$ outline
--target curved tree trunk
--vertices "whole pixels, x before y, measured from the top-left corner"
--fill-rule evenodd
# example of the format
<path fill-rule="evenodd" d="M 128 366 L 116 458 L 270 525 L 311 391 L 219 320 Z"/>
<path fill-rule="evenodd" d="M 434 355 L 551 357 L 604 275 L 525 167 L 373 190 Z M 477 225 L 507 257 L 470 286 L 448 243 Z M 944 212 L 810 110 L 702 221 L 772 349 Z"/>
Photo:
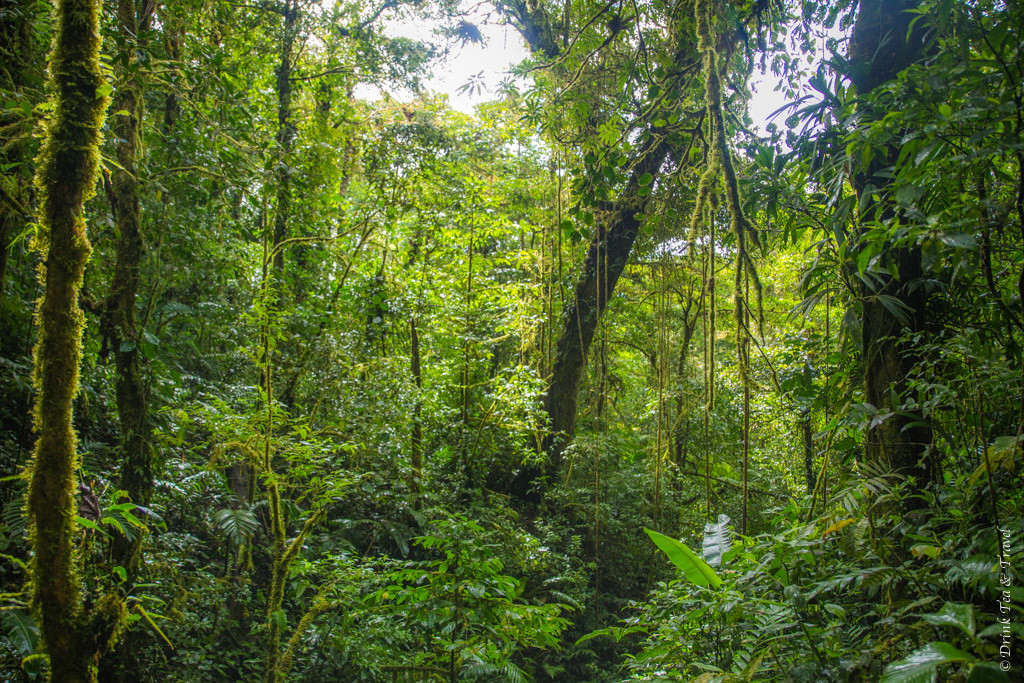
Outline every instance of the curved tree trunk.
<path fill-rule="evenodd" d="M 83 615 L 74 542 L 76 530 L 75 473 L 78 466 L 75 433 L 72 424 L 73 402 L 78 389 L 84 316 L 77 302 L 90 249 L 82 207 L 93 192 L 98 168 L 98 146 L 107 103 L 99 60 L 100 36 L 97 0 L 59 0 L 56 15 L 56 34 L 50 67 L 56 92 L 54 113 L 48 125 L 38 167 L 37 184 L 40 190 L 40 244 L 42 249 L 44 292 L 38 313 L 39 336 L 35 351 L 35 425 L 38 435 L 31 471 L 28 500 L 34 554 L 32 571 L 33 607 L 37 611 L 53 680 L 62 683 L 93 680 L 95 658 L 120 620 L 120 604 L 105 600 L 98 603 L 104 608 Z"/>
<path fill-rule="evenodd" d="M 512 483 L 511 493 L 519 499 L 537 500 L 538 495 L 532 489 L 535 481 L 542 475 L 552 476 L 560 470 L 562 451 L 575 432 L 579 385 L 598 322 L 628 261 L 641 224 L 636 215 L 643 212 L 647 202 L 641 194 L 640 178 L 646 174 L 656 176 L 668 153 L 669 143 L 663 138 L 650 145 L 633 169 L 627 186 L 619 200 L 606 208 L 606 216 L 599 221 L 575 289 L 575 296 L 563 313 L 563 328 L 556 345 L 552 379 L 543 404 L 551 424 L 541 449 L 548 455 L 545 467 L 531 466 L 521 469 Z"/>

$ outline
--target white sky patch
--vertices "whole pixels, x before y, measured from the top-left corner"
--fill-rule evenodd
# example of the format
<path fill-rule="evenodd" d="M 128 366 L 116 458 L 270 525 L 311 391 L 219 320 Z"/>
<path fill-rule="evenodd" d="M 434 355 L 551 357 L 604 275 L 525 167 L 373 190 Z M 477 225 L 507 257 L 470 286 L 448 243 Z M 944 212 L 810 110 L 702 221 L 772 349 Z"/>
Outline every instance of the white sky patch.
<path fill-rule="evenodd" d="M 435 63 L 431 77 L 424 82 L 428 90 L 447 95 L 452 108 L 471 115 L 478 104 L 498 98 L 499 83 L 510 77 L 509 70 L 529 56 L 524 40 L 512 26 L 485 22 L 482 14 L 472 12 L 465 18 L 478 27 L 485 43 L 454 44 L 448 55 Z M 765 70 L 754 70 L 751 86 L 753 96 L 748 105 L 754 131 L 764 135 L 769 116 L 790 101 L 781 89 L 776 90 L 778 79 L 766 64 Z M 408 19 L 394 19 L 386 25 L 384 32 L 391 37 L 402 37 L 423 41 L 436 41 L 431 24 Z M 376 86 L 361 84 L 355 88 L 355 96 L 372 101 L 378 99 L 383 95 Z M 824 40 L 827 36 L 840 37 L 840 32 L 836 29 L 819 33 L 819 55 L 824 53 Z M 389 92 L 392 97 L 404 101 L 413 100 L 414 94 L 406 89 Z M 779 128 L 783 128 L 788 111 L 772 119 Z M 808 70 L 813 71 L 813 65 L 821 56 L 809 57 Z"/>
<path fill-rule="evenodd" d="M 518 33 L 511 26 L 483 23 L 482 18 L 470 15 L 466 19 L 478 26 L 485 44 L 473 43 L 452 46 L 451 53 L 434 65 L 432 76 L 425 81 L 425 87 L 432 91 L 448 95 L 451 106 L 462 113 L 472 114 L 478 104 L 496 99 L 499 84 L 509 76 L 509 70 L 530 55 Z M 437 40 L 430 25 L 409 20 L 396 20 L 385 26 L 384 33 L 391 37 L 401 37 L 422 41 Z M 378 88 L 371 85 L 361 84 L 355 88 L 355 96 L 374 101 L 382 96 Z M 406 91 L 394 91 L 390 95 L 403 100 L 412 99 L 413 93 Z"/>
<path fill-rule="evenodd" d="M 769 121 L 769 117 L 789 101 L 785 94 L 781 90 L 775 90 L 778 79 L 769 71 L 761 72 L 755 71 L 751 78 L 752 98 L 748 105 L 748 111 L 753 123 L 753 127 L 755 131 L 762 134 L 766 133 L 765 127 Z M 784 121 L 788 112 L 783 112 L 771 120 L 780 128 L 784 128 Z"/>
<path fill-rule="evenodd" d="M 770 59 L 766 59 L 763 69 L 755 68 L 750 84 L 753 95 L 748 105 L 748 109 L 755 130 L 763 135 L 767 132 L 765 128 L 768 123 L 773 123 L 780 129 L 785 130 L 785 120 L 795 110 L 787 108 L 769 121 L 769 117 L 775 112 L 791 102 L 782 89 L 775 89 L 781 80 L 771 72 Z M 802 55 L 800 60 L 806 76 L 813 74 L 821 62 L 829 56 L 827 45 L 830 39 L 838 40 L 838 49 L 844 50 L 846 34 L 836 25 L 830 28 L 819 27 L 814 33 L 814 52 Z M 799 88 L 802 95 L 810 95 L 817 100 L 820 96 L 811 89 L 803 79 Z"/>

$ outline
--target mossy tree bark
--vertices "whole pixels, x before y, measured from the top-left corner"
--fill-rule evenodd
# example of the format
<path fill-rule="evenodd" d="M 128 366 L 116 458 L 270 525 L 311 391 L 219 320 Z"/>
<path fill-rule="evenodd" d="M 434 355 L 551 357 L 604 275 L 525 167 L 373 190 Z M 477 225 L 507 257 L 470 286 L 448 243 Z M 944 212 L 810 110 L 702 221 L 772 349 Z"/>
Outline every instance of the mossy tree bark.
<path fill-rule="evenodd" d="M 105 326 L 113 344 L 117 372 L 116 393 L 121 435 L 122 458 L 119 485 L 136 505 L 148 506 L 152 494 L 153 470 L 148 409 L 148 392 L 140 369 L 139 348 L 140 330 L 135 316 L 143 248 L 137 161 L 140 143 L 140 128 L 143 112 L 142 85 L 138 77 L 137 51 L 142 48 L 138 39 L 148 28 L 151 9 L 140 9 L 134 0 L 119 0 L 117 19 L 124 52 L 117 61 L 120 85 L 114 103 L 114 109 L 120 113 L 112 119 L 111 127 L 117 139 L 116 154 L 118 165 L 113 171 L 108 193 L 116 227 L 119 234 L 116 261 L 105 311 Z M 113 541 L 114 562 L 125 567 L 131 577 L 137 573 L 142 535 L 132 540 L 120 534 Z"/>
<path fill-rule="evenodd" d="M 414 497 L 414 505 L 417 510 L 422 507 L 423 485 L 423 440 L 422 417 L 422 395 L 421 356 L 417 319 L 415 315 L 410 320 L 410 371 L 413 377 L 417 393 L 414 402 L 412 419 L 411 442 L 411 472 L 410 489 Z"/>
<path fill-rule="evenodd" d="M 91 249 L 83 215 L 85 201 L 93 194 L 98 166 L 98 146 L 108 100 L 99 62 L 99 0 L 58 0 L 56 11 L 56 36 L 49 66 L 55 92 L 53 116 L 47 125 L 36 178 L 40 197 L 38 245 L 42 253 L 44 292 L 38 310 L 39 334 L 35 352 L 35 425 L 38 435 L 31 470 L 28 501 L 34 555 L 32 562 L 33 606 L 38 616 L 52 680 L 61 683 L 95 680 L 94 664 L 123 619 L 120 601 L 105 599 L 86 615 L 80 594 L 75 541 L 76 528 L 75 481 L 77 467 L 76 436 L 72 425 L 73 401 L 78 390 L 84 317 L 77 300 Z"/>
<path fill-rule="evenodd" d="M 879 273 L 875 284 L 862 281 L 860 293 L 863 307 L 862 332 L 866 401 L 889 417 L 868 430 L 865 446 L 867 461 L 891 467 L 894 471 L 915 475 L 920 485 L 929 480 L 931 468 L 926 456 L 932 439 L 930 428 L 917 410 L 904 410 L 901 404 L 908 391 L 910 378 L 922 359 L 918 342 L 905 340 L 925 331 L 927 297 L 923 282 L 920 247 L 889 244 L 883 252 L 882 264 L 888 272 Z M 920 20 L 911 31 L 911 20 L 917 15 L 907 12 L 918 5 L 912 0 L 863 0 L 860 5 L 850 42 L 851 80 L 869 116 L 874 118 L 870 94 L 924 54 L 923 26 Z M 894 218 L 895 206 L 883 199 L 876 201 L 871 197 L 891 184 L 891 176 L 883 171 L 891 166 L 898 150 L 890 147 L 878 151 L 869 166 L 854 169 L 851 180 L 864 216 L 875 215 L 880 221 Z M 901 315 L 885 304 L 883 297 L 895 298 L 905 312 Z M 878 119 L 887 112 L 878 110 Z"/>

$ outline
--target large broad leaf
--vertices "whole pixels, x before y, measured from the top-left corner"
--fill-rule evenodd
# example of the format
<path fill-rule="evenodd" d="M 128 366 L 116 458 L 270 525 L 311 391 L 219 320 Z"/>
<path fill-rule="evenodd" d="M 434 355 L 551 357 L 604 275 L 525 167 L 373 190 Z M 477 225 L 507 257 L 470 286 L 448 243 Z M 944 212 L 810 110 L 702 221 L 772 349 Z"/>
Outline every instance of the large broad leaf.
<path fill-rule="evenodd" d="M 996 438 L 992 446 L 986 448 L 981 463 L 968 480 L 968 491 L 970 491 L 977 482 L 988 475 L 990 470 L 994 474 L 1000 467 L 1009 472 L 1013 472 L 1017 455 L 1019 439 L 1015 436 L 1002 436 Z"/>
<path fill-rule="evenodd" d="M 968 604 L 954 603 L 945 603 L 939 612 L 921 616 L 927 623 L 935 625 L 949 625 L 957 627 L 969 636 L 974 636 L 976 628 L 973 606 Z"/>
<path fill-rule="evenodd" d="M 732 540 L 729 526 L 730 518 L 724 514 L 720 514 L 717 523 L 705 523 L 702 553 L 705 561 L 712 567 L 721 567 L 723 556 L 730 549 Z"/>
<path fill-rule="evenodd" d="M 991 663 L 978 663 L 973 666 L 967 680 L 967 683 L 1007 683 L 1009 679 L 1006 673 L 1003 672 L 997 664 Z"/>
<path fill-rule="evenodd" d="M 646 528 L 644 530 L 654 542 L 683 573 L 690 581 L 699 586 L 704 587 L 718 588 L 722 584 L 722 580 L 709 565 L 694 553 L 684 544 L 679 541 Z"/>
<path fill-rule="evenodd" d="M 905 659 L 893 663 L 887 666 L 879 683 L 931 683 L 938 680 L 938 672 L 937 667 L 942 664 L 958 662 L 977 662 L 975 658 L 945 642 L 932 642 L 917 650 Z"/>

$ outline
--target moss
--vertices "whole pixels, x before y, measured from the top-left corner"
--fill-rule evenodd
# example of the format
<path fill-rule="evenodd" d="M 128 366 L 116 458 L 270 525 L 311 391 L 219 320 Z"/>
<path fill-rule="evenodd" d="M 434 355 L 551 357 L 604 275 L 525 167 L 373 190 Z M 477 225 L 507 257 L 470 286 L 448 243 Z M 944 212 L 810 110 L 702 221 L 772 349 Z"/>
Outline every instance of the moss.
<path fill-rule="evenodd" d="M 118 167 L 113 170 L 110 186 L 110 201 L 118 234 L 117 256 L 104 318 L 105 331 L 112 338 L 117 371 L 116 392 L 121 438 L 122 457 L 119 486 L 136 505 L 149 506 L 152 490 L 153 473 L 147 390 L 140 366 L 135 310 L 143 251 L 143 243 L 136 162 L 140 145 L 139 127 L 143 114 L 142 88 L 137 78 L 136 53 L 146 26 L 138 26 L 135 0 L 118 0 L 118 21 L 121 37 L 126 42 L 129 64 L 118 69 L 121 84 L 113 108 L 124 113 L 114 118 L 111 127 L 117 139 L 116 152 Z M 131 540 L 122 534 L 114 538 L 113 561 L 127 568 L 130 578 L 137 573 L 142 535 Z"/>
<path fill-rule="evenodd" d="M 45 289 L 38 308 L 39 335 L 34 354 L 34 380 L 36 389 L 35 426 L 38 436 L 32 461 L 28 501 L 33 543 L 33 602 L 55 682 L 91 680 L 94 655 L 85 634 L 88 629 L 83 616 L 74 544 L 76 508 L 75 504 L 76 438 L 72 425 L 73 401 L 78 389 L 84 317 L 77 300 L 91 249 L 83 216 L 83 204 L 93 193 L 97 173 L 100 133 L 109 99 L 101 89 L 105 84 L 100 70 L 98 4 L 97 0 L 60 0 L 57 7 L 57 28 L 50 64 L 55 110 L 45 129 L 45 138 L 37 164 L 36 182 L 40 196 L 39 236 L 37 244 L 42 253 L 41 278 Z"/>
<path fill-rule="evenodd" d="M 734 314 L 737 326 L 737 343 L 744 348 L 749 342 L 749 327 L 744 313 L 750 308 L 745 283 L 748 276 L 756 293 L 759 321 L 763 323 L 762 284 L 751 255 L 751 247 L 763 249 L 759 232 L 745 215 L 742 209 L 737 176 L 731 151 L 728 145 L 722 100 L 722 90 L 716 36 L 713 26 L 714 0 L 697 0 L 696 9 L 698 44 L 703 57 L 703 68 L 705 76 L 705 102 L 709 120 L 710 135 L 712 142 L 711 161 L 701 181 L 702 187 L 706 179 L 717 175 L 720 169 L 726 203 L 730 218 L 730 226 L 737 242 L 737 259 L 734 288 Z M 741 353 L 740 371 L 744 381 L 748 381 L 746 355 Z M 700 214 L 695 212 L 693 226 L 697 224 Z M 698 191 L 698 209 L 701 201 L 701 187 Z"/>

